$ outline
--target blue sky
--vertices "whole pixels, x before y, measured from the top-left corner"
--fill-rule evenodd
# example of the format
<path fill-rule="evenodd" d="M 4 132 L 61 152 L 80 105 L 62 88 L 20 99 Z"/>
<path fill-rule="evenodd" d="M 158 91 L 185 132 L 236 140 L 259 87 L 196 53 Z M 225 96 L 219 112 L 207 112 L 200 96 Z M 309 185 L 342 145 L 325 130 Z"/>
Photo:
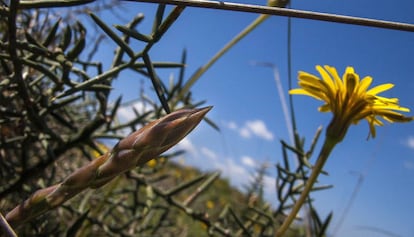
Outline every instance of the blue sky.
<path fill-rule="evenodd" d="M 215 64 L 192 88 L 195 99 L 204 100 L 215 107 L 208 116 L 222 128 L 220 133 L 203 123 L 178 146 L 189 152 L 179 160 L 186 164 L 193 165 L 205 170 L 222 170 L 222 175 L 229 178 L 234 185 L 238 186 L 247 182 L 251 173 L 257 165 L 266 162 L 271 165 L 266 180 L 268 201 L 274 201 L 274 164 L 281 161 L 282 155 L 279 140 L 289 141 L 289 135 L 287 131 L 272 69 L 253 65 L 252 62 L 265 62 L 274 64 L 278 69 L 284 89 L 287 94 L 287 18 L 274 16 L 269 19 L 244 39 Z M 364 121 L 356 126 L 352 126 L 343 142 L 336 147 L 325 167 L 330 175 L 320 178 L 322 184 L 333 184 L 335 188 L 315 194 L 317 208 L 325 216 L 332 210 L 335 215 L 329 231 L 339 237 L 356 236 L 388 236 L 372 230 L 378 228 L 391 232 L 398 236 L 414 236 L 414 205 L 412 201 L 414 182 L 414 124 L 395 124 L 377 128 L 377 139 L 366 140 L 368 128 Z M 316 74 L 315 65 L 324 64 L 335 66 L 341 75 L 348 65 L 353 66 L 360 76 L 373 76 L 373 85 L 385 83 L 394 83 L 395 87 L 383 95 L 389 97 L 399 97 L 401 105 L 414 109 L 414 71 L 414 33 L 299 19 L 292 19 L 292 76 L 296 88 L 296 74 L 300 70 Z M 192 8 L 187 8 L 177 21 L 162 39 L 150 52 L 151 59 L 162 61 L 179 61 L 184 47 L 188 52 L 186 78 L 206 62 L 227 42 L 258 16 L 254 14 Z M 401 0 L 396 3 L 383 0 L 332 0 L 293 0 L 292 8 L 403 22 L 414 24 L 414 0 Z M 317 108 L 321 103 L 309 97 L 295 95 L 294 99 L 298 131 L 306 140 L 308 145 L 319 125 L 327 126 L 332 115 L 318 113 Z M 129 73 L 122 73 L 114 85 L 113 98 L 122 93 L 125 101 L 137 98 L 142 75 Z M 155 11 L 155 5 L 142 3 L 122 3 L 126 6 L 120 14 L 129 20 L 136 12 L 143 12 L 147 18 L 137 27 L 142 33 L 149 33 L 152 26 L 152 17 Z M 364 176 L 363 183 L 354 203 L 340 228 L 336 228 L 358 180 L 359 174 Z M 179 71 L 165 69 L 157 71 L 165 81 L 171 76 L 177 78 Z M 102 57 L 111 59 L 113 43 L 107 41 Z M 109 14 L 104 19 L 107 24 L 118 24 L 124 22 Z M 123 116 L 130 116 L 132 111 L 124 108 L 121 112 Z M 238 0 L 245 3 L 264 4 L 260 2 Z M 148 80 L 145 85 L 150 86 Z"/>

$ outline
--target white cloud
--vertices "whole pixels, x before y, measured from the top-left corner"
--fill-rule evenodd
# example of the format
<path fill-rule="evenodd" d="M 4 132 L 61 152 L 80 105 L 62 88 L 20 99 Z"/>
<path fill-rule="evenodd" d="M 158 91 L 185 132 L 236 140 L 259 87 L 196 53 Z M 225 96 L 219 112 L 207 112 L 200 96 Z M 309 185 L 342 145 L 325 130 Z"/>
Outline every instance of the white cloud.
<path fill-rule="evenodd" d="M 221 171 L 222 176 L 228 178 L 232 184 L 241 189 L 241 185 L 247 183 L 251 175 L 247 169 L 253 165 L 254 165 L 254 161 L 251 157 L 243 156 L 242 161 L 238 161 L 230 157 L 221 156 L 217 152 L 206 147 L 198 147 L 187 137 L 178 143 L 174 149 L 184 150 L 188 153 L 184 156 L 187 164 L 193 165 L 202 169 L 203 170 L 217 170 Z"/>
<path fill-rule="evenodd" d="M 198 152 L 196 147 L 191 141 L 188 137 L 186 137 L 182 140 L 175 146 L 177 149 L 187 151 L 185 152 L 192 154 L 190 155 L 197 156 L 198 154 Z"/>
<path fill-rule="evenodd" d="M 251 171 L 253 167 L 257 167 L 257 163 L 254 158 L 246 155 L 241 156 L 240 160 L 229 157 L 222 156 L 217 152 L 206 147 L 198 147 L 194 144 L 193 144 L 189 138 L 184 138 L 177 146 L 176 148 L 185 150 L 188 152 L 185 156 L 185 163 L 201 168 L 203 170 L 217 170 L 221 171 L 221 177 L 228 178 L 232 185 L 240 189 L 241 189 L 252 180 L 252 175 L 255 175 Z M 265 199 L 271 202 L 274 200 L 275 194 L 275 178 L 271 176 L 265 175 L 263 178 L 263 182 L 265 194 Z M 205 159 L 196 159 L 199 157 L 207 158 Z"/>
<path fill-rule="evenodd" d="M 133 108 L 139 113 L 144 113 L 149 111 L 148 105 L 147 107 L 144 102 L 140 101 L 137 101 L 128 106 L 120 107 L 117 112 L 118 114 L 121 119 L 126 121 L 134 119 L 137 116 L 134 111 Z"/>
<path fill-rule="evenodd" d="M 236 130 L 238 128 L 237 124 L 233 121 L 231 121 L 226 124 L 229 129 Z"/>
<path fill-rule="evenodd" d="M 405 142 L 405 143 L 409 148 L 414 149 L 414 137 L 412 136 L 408 137 L 408 138 Z"/>
<path fill-rule="evenodd" d="M 236 159 L 230 156 L 227 156 L 216 150 L 203 146 L 198 146 L 192 142 L 190 138 L 186 137 L 173 149 L 181 149 L 188 152 L 183 156 L 181 161 L 187 165 L 189 165 L 197 167 L 204 171 L 210 171 L 212 170 L 221 172 L 221 177 L 228 179 L 231 184 L 241 190 L 252 181 L 252 177 L 257 174 L 252 170 L 261 164 L 252 157 L 247 155 L 243 155 Z M 275 177 L 270 175 L 265 175 L 263 178 L 264 198 L 273 205 L 275 202 L 276 189 L 275 188 Z M 255 136 L 252 132 L 251 135 Z"/>
<path fill-rule="evenodd" d="M 407 161 L 404 161 L 403 165 L 405 166 L 403 167 L 409 170 L 414 170 L 414 162 L 406 160 Z"/>
<path fill-rule="evenodd" d="M 248 180 L 250 175 L 246 167 L 237 162 L 233 159 L 229 157 L 228 158 L 224 158 L 219 160 L 214 161 L 208 164 L 213 169 L 221 171 L 222 178 L 223 177 L 228 178 L 232 184 L 239 188 L 243 187 L 241 185 L 246 183 Z"/>
<path fill-rule="evenodd" d="M 274 203 L 275 198 L 277 194 L 276 193 L 276 181 L 275 177 L 265 175 L 263 179 L 264 187 L 264 195 L 265 199 L 271 203 Z"/>
<path fill-rule="evenodd" d="M 271 193 L 275 192 L 276 182 L 276 181 L 275 177 L 270 176 L 266 175 L 263 178 L 264 186 L 266 191 L 269 192 L 273 192 Z"/>
<path fill-rule="evenodd" d="M 249 167 L 256 167 L 256 163 L 255 163 L 254 159 L 248 156 L 242 156 L 241 160 L 242 164 L 243 164 Z"/>
<path fill-rule="evenodd" d="M 216 163 L 217 167 L 215 168 L 218 169 L 222 172 L 222 176 L 227 177 L 233 185 L 242 190 L 245 185 L 252 181 L 252 175 L 253 173 L 249 172 L 248 165 L 244 164 L 245 162 L 249 163 L 248 159 L 242 159 L 242 163 L 237 162 L 230 158 L 227 158 L 224 162 L 224 164 Z M 264 198 L 272 204 L 275 198 L 276 194 L 275 183 L 276 182 L 275 177 L 267 175 L 266 174 L 263 178 Z"/>
<path fill-rule="evenodd" d="M 402 143 L 406 146 L 411 149 L 414 149 L 414 137 L 412 136 L 410 136 Z M 405 168 L 409 170 L 414 170 L 414 162 L 410 160 L 405 160 L 403 164 L 404 168 Z"/>
<path fill-rule="evenodd" d="M 249 129 L 245 127 L 244 127 L 239 130 L 240 136 L 244 137 L 245 138 L 249 138 L 251 137 L 251 133 Z"/>
<path fill-rule="evenodd" d="M 201 147 L 200 151 L 202 154 L 203 155 L 208 158 L 215 161 L 217 160 L 217 154 L 213 151 L 205 147 Z"/>
<path fill-rule="evenodd" d="M 267 128 L 265 123 L 261 120 L 255 120 L 253 121 L 248 121 L 246 122 L 246 126 L 251 132 L 257 136 L 266 140 L 273 140 L 274 136 L 273 135 Z"/>
<path fill-rule="evenodd" d="M 227 159 L 227 164 L 228 168 L 233 175 L 234 173 L 235 177 L 233 178 L 238 179 L 240 179 L 240 177 L 247 177 L 248 172 L 245 167 L 242 166 L 238 164 L 232 159 Z"/>
<path fill-rule="evenodd" d="M 273 134 L 266 126 L 265 122 L 262 120 L 248 120 L 250 121 L 246 121 L 244 125 L 240 127 L 233 121 L 227 122 L 223 122 L 224 126 L 231 130 L 237 131 L 241 137 L 246 138 L 251 138 L 254 136 L 270 141 L 274 139 L 274 135 Z"/>

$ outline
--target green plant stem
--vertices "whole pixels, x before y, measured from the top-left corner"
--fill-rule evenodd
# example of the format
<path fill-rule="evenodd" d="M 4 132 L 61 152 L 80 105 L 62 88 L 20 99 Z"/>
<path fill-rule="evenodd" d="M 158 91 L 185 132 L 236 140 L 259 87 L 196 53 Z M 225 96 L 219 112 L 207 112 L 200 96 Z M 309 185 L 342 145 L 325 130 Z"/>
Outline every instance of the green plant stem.
<path fill-rule="evenodd" d="M 137 166 L 141 166 L 154 157 L 158 156 L 176 144 L 181 140 L 196 127 L 212 107 L 207 107 L 199 109 L 188 109 L 178 110 L 148 124 L 118 142 L 116 146 L 110 151 L 73 172 L 60 183 L 38 190 L 26 200 L 18 205 L 6 215 L 6 220 L 13 228 L 59 206 L 84 190 L 88 188 L 96 189 L 102 186 L 121 174 Z"/>
<path fill-rule="evenodd" d="M 269 17 L 269 15 L 261 14 L 249 25 L 244 29 L 230 41 L 219 51 L 203 66 L 198 69 L 190 78 L 185 84 L 180 92 L 180 93 L 177 98 L 179 98 L 174 102 L 176 103 L 183 98 L 193 85 L 210 67 L 230 49 L 236 44 L 243 38 Z"/>
<path fill-rule="evenodd" d="M 414 32 L 414 24 L 403 23 L 358 17 L 317 12 L 283 8 L 279 7 L 264 6 L 249 4 L 243 4 L 223 1 L 201 0 L 125 0 L 127 1 L 138 2 L 159 3 L 176 5 L 181 6 L 215 9 L 231 11 L 243 12 L 258 13 L 272 15 L 292 17 L 298 18 L 340 23 L 373 27 L 398 30 L 403 31 Z"/>
<path fill-rule="evenodd" d="M 288 216 L 284 221 L 282 225 L 278 230 L 275 237 L 280 237 L 284 235 L 284 234 L 294 220 L 313 187 L 313 186 L 322 170 L 324 165 L 333 149 L 338 142 L 338 140 L 327 137 L 322 147 L 317 161 L 312 171 L 311 175 L 307 181 L 305 186 L 299 198 L 296 202 L 294 206 Z"/>

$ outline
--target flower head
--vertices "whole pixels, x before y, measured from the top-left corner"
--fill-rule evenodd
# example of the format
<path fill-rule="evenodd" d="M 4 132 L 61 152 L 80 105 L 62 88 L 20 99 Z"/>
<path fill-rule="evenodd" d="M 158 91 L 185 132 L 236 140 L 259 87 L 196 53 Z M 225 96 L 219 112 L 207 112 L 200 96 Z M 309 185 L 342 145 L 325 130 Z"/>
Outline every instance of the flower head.
<path fill-rule="evenodd" d="M 315 67 L 322 79 L 312 74 L 305 72 L 299 72 L 299 83 L 300 88 L 290 90 L 289 94 L 300 94 L 310 96 L 325 102 L 318 110 L 322 112 L 332 112 L 334 117 L 327 130 L 327 135 L 333 137 L 338 141 L 342 140 L 348 128 L 352 124 L 356 124 L 363 119 L 367 119 L 370 129 L 370 135 L 374 138 L 376 134 L 375 125 L 380 126 L 384 125 L 382 119 L 389 122 L 408 122 L 413 120 L 413 117 L 407 117 L 396 111 L 409 112 L 408 108 L 399 106 L 398 98 L 388 98 L 377 95 L 383 92 L 390 89 L 395 85 L 390 83 L 379 85 L 369 89 L 373 77 L 367 76 L 360 80 L 359 74 L 356 74 L 353 67 L 348 67 L 341 79 L 334 67 L 325 65 L 324 67 L 319 65 Z"/>

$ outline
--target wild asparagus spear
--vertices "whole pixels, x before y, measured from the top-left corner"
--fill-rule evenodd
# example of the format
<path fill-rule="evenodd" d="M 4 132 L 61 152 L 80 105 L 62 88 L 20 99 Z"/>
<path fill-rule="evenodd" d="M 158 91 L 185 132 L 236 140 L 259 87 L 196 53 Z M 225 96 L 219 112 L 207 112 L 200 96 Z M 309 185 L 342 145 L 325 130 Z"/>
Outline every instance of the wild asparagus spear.
<path fill-rule="evenodd" d="M 15 227 L 46 212 L 51 209 L 61 205 L 63 203 L 87 188 L 98 188 L 107 183 L 115 177 L 137 166 L 142 166 L 148 161 L 158 156 L 176 144 L 195 128 L 212 107 L 207 107 L 199 109 L 185 109 L 176 111 L 150 123 L 133 133 L 118 142 L 112 150 L 70 174 L 63 182 L 57 184 L 37 191 L 29 198 L 15 208 L 6 215 L 6 219 L 11 226 Z"/>

